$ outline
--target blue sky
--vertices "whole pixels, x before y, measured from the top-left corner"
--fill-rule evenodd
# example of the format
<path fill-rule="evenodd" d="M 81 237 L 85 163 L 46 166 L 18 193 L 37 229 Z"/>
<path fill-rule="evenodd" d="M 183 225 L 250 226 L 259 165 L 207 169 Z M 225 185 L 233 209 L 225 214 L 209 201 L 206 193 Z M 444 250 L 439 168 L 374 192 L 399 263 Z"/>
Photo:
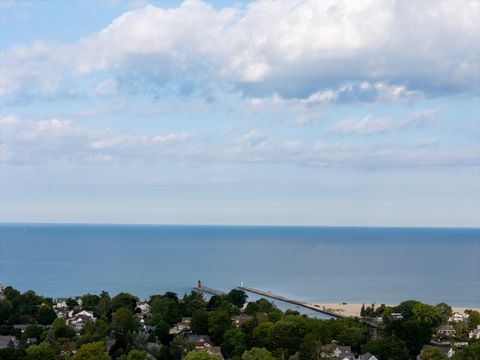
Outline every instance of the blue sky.
<path fill-rule="evenodd" d="M 0 222 L 88 222 L 105 223 L 334 225 L 349 226 L 480 226 L 480 35 L 477 21 L 480 11 L 477 1 L 421 1 L 345 0 L 231 1 L 18 1 L 0 0 Z"/>

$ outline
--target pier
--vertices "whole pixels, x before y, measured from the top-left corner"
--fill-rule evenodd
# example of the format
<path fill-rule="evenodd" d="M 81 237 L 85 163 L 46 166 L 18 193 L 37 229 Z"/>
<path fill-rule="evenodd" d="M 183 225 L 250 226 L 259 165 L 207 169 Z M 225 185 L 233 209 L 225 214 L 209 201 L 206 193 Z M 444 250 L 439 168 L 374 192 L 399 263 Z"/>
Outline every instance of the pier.
<path fill-rule="evenodd" d="M 265 291 L 248 287 L 242 285 L 237 288 L 246 292 L 250 292 L 264 297 L 278 300 L 284 302 L 303 307 L 308 309 L 314 311 L 325 314 L 337 319 L 348 318 L 348 316 L 331 311 L 323 309 L 306 302 L 298 300 L 292 299 Z M 373 331 L 374 336 L 376 336 L 376 330 L 379 326 L 374 322 L 361 318 L 358 320 L 366 324 L 367 324 L 371 331 Z"/>
<path fill-rule="evenodd" d="M 321 313 L 328 315 L 335 318 L 345 318 L 348 316 L 331 311 L 319 308 L 309 303 L 298 300 L 288 298 L 268 292 L 257 289 L 252 288 L 243 286 L 239 286 L 238 289 L 248 292 L 254 293 L 261 296 L 277 300 L 299 306 Z"/>
<path fill-rule="evenodd" d="M 205 293 L 209 295 L 220 296 L 225 295 L 225 292 L 215 289 L 208 287 L 202 285 L 202 286 L 193 288 L 194 291 L 201 292 Z"/>

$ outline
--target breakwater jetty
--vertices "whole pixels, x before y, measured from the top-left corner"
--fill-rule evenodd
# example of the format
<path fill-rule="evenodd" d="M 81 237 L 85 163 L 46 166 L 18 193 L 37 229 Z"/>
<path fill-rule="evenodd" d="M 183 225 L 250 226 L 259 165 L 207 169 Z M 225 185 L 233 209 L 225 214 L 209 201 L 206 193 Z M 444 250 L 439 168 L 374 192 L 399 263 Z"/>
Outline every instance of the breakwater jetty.
<path fill-rule="evenodd" d="M 328 315 L 335 318 L 344 318 L 348 316 L 331 311 L 320 308 L 309 303 L 294 299 L 292 299 L 279 295 L 274 294 L 270 292 L 244 286 L 239 286 L 238 289 L 248 292 L 254 293 L 261 296 L 277 300 L 299 306 L 321 313 Z"/>

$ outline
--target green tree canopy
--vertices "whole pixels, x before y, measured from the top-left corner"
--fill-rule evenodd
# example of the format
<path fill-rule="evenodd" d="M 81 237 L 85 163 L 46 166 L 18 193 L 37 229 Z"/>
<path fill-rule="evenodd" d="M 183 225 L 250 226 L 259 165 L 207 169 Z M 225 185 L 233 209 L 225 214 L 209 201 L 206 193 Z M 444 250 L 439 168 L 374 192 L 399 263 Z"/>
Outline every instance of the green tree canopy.
<path fill-rule="evenodd" d="M 191 351 L 186 355 L 184 359 L 187 360 L 219 360 L 222 358 L 218 355 L 216 355 L 210 354 L 207 350 L 203 350 L 201 351 Z"/>
<path fill-rule="evenodd" d="M 35 316 L 36 319 L 39 324 L 46 325 L 51 325 L 57 317 L 57 316 L 52 306 L 48 305 L 42 305 L 38 310 Z"/>
<path fill-rule="evenodd" d="M 404 360 L 410 358 L 408 349 L 407 348 L 405 342 L 394 336 L 384 337 L 386 338 L 376 339 L 371 341 L 365 345 L 364 350 L 365 352 L 369 352 L 376 356 L 380 360 Z"/>
<path fill-rule="evenodd" d="M 207 311 L 202 309 L 200 309 L 195 311 L 192 315 L 190 326 L 191 331 L 196 334 L 207 334 L 208 332 L 208 323 L 209 315 Z"/>
<path fill-rule="evenodd" d="M 138 297 L 135 296 L 125 292 L 122 292 L 118 294 L 112 299 L 112 309 L 114 312 L 121 308 L 126 308 L 133 311 L 135 309 L 137 301 L 138 301 Z"/>
<path fill-rule="evenodd" d="M 105 350 L 105 344 L 102 342 L 97 342 L 93 343 L 89 343 L 81 346 L 79 350 L 69 359 L 71 360 L 110 360 L 110 356 L 108 354 Z"/>
<path fill-rule="evenodd" d="M 128 355 L 123 355 L 119 358 L 117 359 L 122 360 L 154 360 L 156 359 L 152 355 L 145 351 L 141 351 L 135 349 L 130 351 Z"/>
<path fill-rule="evenodd" d="M 264 348 L 257 348 L 255 347 L 250 350 L 244 352 L 242 356 L 242 360 L 275 360 L 274 356 L 267 350 Z"/>
<path fill-rule="evenodd" d="M 431 347 L 426 349 L 421 352 L 420 356 L 420 360 L 447 360 L 448 358 L 440 349 Z"/>
<path fill-rule="evenodd" d="M 210 312 L 208 320 L 208 330 L 209 334 L 213 341 L 219 344 L 223 343 L 223 337 L 225 333 L 228 329 L 232 327 L 233 323 L 230 315 L 228 312 L 221 310 Z"/>
<path fill-rule="evenodd" d="M 58 357 L 53 349 L 49 344 L 44 342 L 38 345 L 33 345 L 29 347 L 26 351 L 27 353 L 27 359 L 30 360 L 56 360 L 59 358 Z"/>
<path fill-rule="evenodd" d="M 246 302 L 248 298 L 248 295 L 242 290 L 236 289 L 232 289 L 227 295 L 227 297 L 230 301 L 232 303 L 240 308 L 242 308 Z"/>
<path fill-rule="evenodd" d="M 120 338 L 126 339 L 128 334 L 132 333 L 138 329 L 140 325 L 132 316 L 132 311 L 124 307 L 120 307 L 112 316 L 112 327 Z"/>

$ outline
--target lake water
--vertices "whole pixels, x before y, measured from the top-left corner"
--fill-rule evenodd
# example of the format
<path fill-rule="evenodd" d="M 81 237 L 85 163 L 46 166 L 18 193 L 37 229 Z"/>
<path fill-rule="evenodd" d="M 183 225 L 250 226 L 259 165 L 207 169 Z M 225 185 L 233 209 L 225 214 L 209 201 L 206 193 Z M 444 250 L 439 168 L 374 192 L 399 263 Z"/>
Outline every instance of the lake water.
<path fill-rule="evenodd" d="M 434 304 L 443 301 L 452 305 L 480 307 L 480 229 L 369 228 L 305 227 L 168 226 L 124 225 L 74 225 L 0 224 L 0 281 L 21 290 L 32 289 L 45 296 L 58 297 L 95 293 L 106 290 L 113 294 L 122 291 L 128 291 L 142 297 L 171 290 L 181 294 L 189 292 L 199 279 L 207 286 L 227 291 L 241 284 L 308 301 L 371 303 L 396 303 L 411 298 Z"/>

